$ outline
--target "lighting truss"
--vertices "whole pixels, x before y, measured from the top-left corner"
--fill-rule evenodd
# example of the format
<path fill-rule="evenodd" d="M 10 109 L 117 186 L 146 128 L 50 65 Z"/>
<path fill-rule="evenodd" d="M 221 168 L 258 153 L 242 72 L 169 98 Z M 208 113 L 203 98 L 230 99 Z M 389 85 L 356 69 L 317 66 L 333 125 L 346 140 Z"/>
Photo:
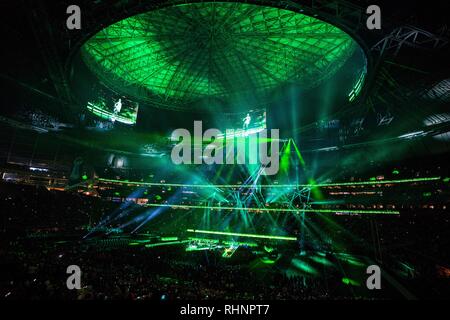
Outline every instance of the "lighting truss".
<path fill-rule="evenodd" d="M 393 116 L 388 112 L 389 113 L 385 115 L 379 114 L 377 116 L 377 125 L 380 126 L 386 126 L 390 125 L 394 118 L 394 116 Z"/>
<path fill-rule="evenodd" d="M 372 50 L 376 52 L 380 52 L 380 55 L 382 55 L 387 51 L 393 50 L 395 55 L 397 55 L 403 45 L 410 47 L 423 48 L 429 49 L 433 48 L 435 49 L 444 47 L 449 41 L 443 37 L 438 36 L 430 32 L 411 26 L 401 26 L 394 30 L 388 35 L 373 46 Z"/>

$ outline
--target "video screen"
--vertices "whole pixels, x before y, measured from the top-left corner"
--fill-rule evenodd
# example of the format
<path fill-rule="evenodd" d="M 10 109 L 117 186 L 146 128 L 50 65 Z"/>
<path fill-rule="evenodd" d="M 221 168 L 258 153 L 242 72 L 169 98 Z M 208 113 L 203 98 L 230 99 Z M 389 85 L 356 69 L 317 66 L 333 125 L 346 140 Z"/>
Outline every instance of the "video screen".
<path fill-rule="evenodd" d="M 139 107 L 139 103 L 128 99 L 125 97 L 118 95 L 112 95 L 100 94 L 99 98 L 96 101 L 88 102 L 87 109 L 93 114 L 103 119 L 108 120 L 114 123 L 117 122 L 122 123 L 128 125 L 135 125 L 137 120 L 137 116 Z"/>
<path fill-rule="evenodd" d="M 222 128 L 222 132 L 226 133 L 217 138 L 223 138 L 230 139 L 235 137 L 252 135 L 262 131 L 267 128 L 266 123 L 266 113 L 265 109 L 260 109 L 256 110 L 251 110 L 247 112 L 240 113 L 226 114 L 224 116 L 224 123 L 226 124 L 226 128 Z"/>

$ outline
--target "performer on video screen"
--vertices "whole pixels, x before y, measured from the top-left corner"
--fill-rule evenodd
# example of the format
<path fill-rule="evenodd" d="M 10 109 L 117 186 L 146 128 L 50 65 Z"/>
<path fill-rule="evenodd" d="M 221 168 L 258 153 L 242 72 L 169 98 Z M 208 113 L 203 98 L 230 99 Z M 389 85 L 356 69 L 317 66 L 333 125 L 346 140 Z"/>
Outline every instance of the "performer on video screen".
<path fill-rule="evenodd" d="M 244 123 L 243 125 L 243 129 L 246 130 L 248 129 L 251 122 L 251 119 L 250 114 L 246 114 L 248 115 L 243 119 Z"/>
<path fill-rule="evenodd" d="M 122 102 L 120 98 L 119 99 L 114 105 L 114 113 L 116 114 L 120 113 L 122 106 Z"/>

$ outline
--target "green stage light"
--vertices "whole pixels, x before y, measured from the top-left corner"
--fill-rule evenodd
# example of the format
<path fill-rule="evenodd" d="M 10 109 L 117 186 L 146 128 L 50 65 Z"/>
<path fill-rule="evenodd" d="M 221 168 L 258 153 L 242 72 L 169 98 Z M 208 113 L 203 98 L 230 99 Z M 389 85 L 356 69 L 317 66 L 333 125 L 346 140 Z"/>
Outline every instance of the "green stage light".
<path fill-rule="evenodd" d="M 307 263 L 307 262 L 302 260 L 298 258 L 294 258 L 291 262 L 292 266 L 303 272 L 313 275 L 317 275 L 318 273 L 316 269 L 312 266 Z"/>
<path fill-rule="evenodd" d="M 363 86 L 367 72 L 367 67 L 365 66 L 360 75 L 352 90 L 351 91 L 348 96 L 350 102 L 354 101 L 360 93 L 363 87 Z"/>
<path fill-rule="evenodd" d="M 360 286 L 360 284 L 356 281 L 349 278 L 345 278 L 347 277 L 343 278 L 342 279 L 342 283 L 346 285 L 356 286 Z"/>
<path fill-rule="evenodd" d="M 259 245 L 257 244 L 252 242 L 232 241 L 222 241 L 223 244 L 228 245 L 235 245 L 252 247 L 256 247 Z M 217 243 L 221 242 L 217 239 L 205 238 L 192 237 L 187 238 L 192 241 L 206 242 L 213 243 Z"/>
<path fill-rule="evenodd" d="M 200 247 L 193 245 L 191 245 L 189 246 L 185 249 L 186 252 L 190 252 L 203 251 L 209 250 L 212 248 L 208 246 L 200 246 Z"/>
<path fill-rule="evenodd" d="M 163 242 L 159 243 L 147 244 L 145 246 L 146 248 L 150 248 L 162 246 L 167 246 L 172 245 L 183 244 L 189 242 L 189 240 L 182 240 L 184 241 L 179 241 Z"/>
<path fill-rule="evenodd" d="M 229 241 L 223 241 L 224 244 L 229 245 L 235 245 L 244 246 L 253 247 L 257 247 L 259 246 L 255 243 L 247 242 Z"/>
<path fill-rule="evenodd" d="M 311 191 L 315 199 L 320 200 L 324 200 L 324 196 L 321 191 L 319 187 L 319 184 L 312 178 L 308 178 L 308 182 L 311 187 Z"/>
<path fill-rule="evenodd" d="M 429 177 L 425 178 L 415 178 L 411 179 L 393 180 L 388 180 L 372 181 L 356 182 L 340 183 L 318 184 L 317 186 L 325 187 L 334 186 L 350 186 L 371 185 L 396 184 L 408 183 L 427 182 L 436 181 L 441 179 L 441 177 Z"/>
<path fill-rule="evenodd" d="M 266 264 L 271 265 L 276 263 L 276 260 L 273 260 L 267 257 L 262 257 L 261 260 L 262 263 Z"/>
<path fill-rule="evenodd" d="M 274 248 L 266 246 L 264 246 L 264 250 L 269 253 L 273 252 L 274 250 Z"/>
<path fill-rule="evenodd" d="M 177 241 L 178 239 L 178 237 L 163 237 L 162 236 L 161 241 L 165 242 L 166 241 Z"/>
<path fill-rule="evenodd" d="M 213 243 L 219 243 L 219 240 L 217 239 L 204 238 L 192 237 L 187 238 L 192 241 L 204 242 Z"/>
<path fill-rule="evenodd" d="M 236 251 L 237 249 L 237 247 L 233 246 L 229 247 L 231 248 L 225 248 L 225 249 L 222 255 L 222 258 L 224 258 L 228 259 L 232 257 Z"/>
<path fill-rule="evenodd" d="M 333 265 L 329 260 L 324 257 L 320 256 L 312 256 L 311 259 L 313 261 L 320 264 L 327 266 L 331 266 Z"/>
<path fill-rule="evenodd" d="M 234 207 L 208 206 L 187 205 L 165 204 L 146 204 L 143 206 L 152 207 L 166 207 L 176 209 L 197 209 L 220 210 L 245 211 L 252 212 L 272 212 L 279 213 L 284 212 L 303 213 L 335 213 L 342 212 L 340 213 L 361 214 L 377 214 L 396 215 L 400 214 L 399 211 L 385 210 L 386 211 L 376 210 L 360 210 L 338 209 L 331 210 L 329 209 L 304 209 L 274 208 L 256 208 Z"/>
<path fill-rule="evenodd" d="M 304 168 L 306 165 L 304 160 L 299 149 L 294 140 L 292 140 L 293 142 L 294 148 L 296 152 L 298 158 L 302 167 Z"/>
<path fill-rule="evenodd" d="M 366 265 L 364 263 L 360 261 L 360 259 L 354 256 L 347 254 L 338 254 L 339 260 L 343 261 L 351 265 L 358 266 L 362 266 Z"/>
<path fill-rule="evenodd" d="M 282 172 L 287 174 L 289 169 L 290 159 L 290 154 L 291 142 L 292 140 L 290 139 L 288 143 L 285 147 L 282 154 L 281 159 L 280 168 Z"/>
<path fill-rule="evenodd" d="M 217 235 L 231 236 L 242 237 L 246 237 L 263 239 L 278 240 L 293 241 L 297 241 L 297 237 L 276 236 L 268 235 L 248 234 L 242 233 L 222 232 L 218 231 L 200 230 L 188 229 L 186 231 L 190 233 L 210 234 Z"/>

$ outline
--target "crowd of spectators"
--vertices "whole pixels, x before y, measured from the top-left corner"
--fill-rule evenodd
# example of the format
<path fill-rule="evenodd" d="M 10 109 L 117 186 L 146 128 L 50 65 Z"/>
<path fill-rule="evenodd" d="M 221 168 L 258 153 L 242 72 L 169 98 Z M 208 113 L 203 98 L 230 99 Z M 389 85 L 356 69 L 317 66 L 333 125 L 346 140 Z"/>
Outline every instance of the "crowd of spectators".
<path fill-rule="evenodd" d="M 50 242 L 12 242 L 10 243 L 15 249 L 2 254 L 1 264 L 5 271 L 1 277 L 1 297 L 9 299 L 58 300 L 204 300 L 226 299 L 267 300 L 360 299 L 348 290 L 342 294 L 337 292 L 332 296 L 322 278 L 288 277 L 275 269 L 262 271 L 253 269 L 248 265 L 240 264 L 231 265 L 224 263 L 209 264 L 204 261 L 199 263 L 197 259 L 179 259 L 180 247 L 147 250 L 124 248 L 99 251 L 97 247 L 79 246 L 63 246 Z M 66 284 L 66 268 L 73 264 L 78 265 L 82 271 L 82 290 L 68 290 Z M 339 285 L 340 277 L 326 280 L 335 285 Z"/>
<path fill-rule="evenodd" d="M 2 199 L 2 245 L 0 249 L 0 299 L 57 299 L 80 300 L 99 299 L 103 300 L 118 299 L 142 300 L 225 299 L 342 299 L 373 298 L 355 292 L 342 282 L 342 274 L 329 273 L 327 277 L 289 276 L 276 265 L 263 271 L 253 267 L 248 261 L 240 264 L 212 263 L 208 259 L 187 257 L 182 246 L 145 249 L 141 247 L 121 246 L 96 246 L 81 239 L 99 221 L 122 205 L 97 198 L 39 187 L 2 183 L 0 187 L 0 195 Z M 405 266 L 406 275 L 396 274 L 416 293 L 427 292 L 436 296 L 448 295 L 448 285 L 450 277 L 448 246 L 449 241 L 448 228 L 450 220 L 445 211 L 426 209 L 403 213 L 399 217 L 371 216 L 336 216 L 331 219 L 319 215 L 309 218 L 308 223 L 323 231 L 316 237 L 330 246 L 350 253 L 357 251 L 376 259 L 390 270 L 402 269 L 401 264 Z M 66 267 L 75 264 L 82 269 L 82 290 L 68 290 L 66 286 Z M 182 213 L 169 211 L 165 220 L 178 221 L 181 229 L 184 219 Z M 168 221 L 159 220 L 162 226 Z M 338 245 L 338 240 L 346 245 Z"/>

